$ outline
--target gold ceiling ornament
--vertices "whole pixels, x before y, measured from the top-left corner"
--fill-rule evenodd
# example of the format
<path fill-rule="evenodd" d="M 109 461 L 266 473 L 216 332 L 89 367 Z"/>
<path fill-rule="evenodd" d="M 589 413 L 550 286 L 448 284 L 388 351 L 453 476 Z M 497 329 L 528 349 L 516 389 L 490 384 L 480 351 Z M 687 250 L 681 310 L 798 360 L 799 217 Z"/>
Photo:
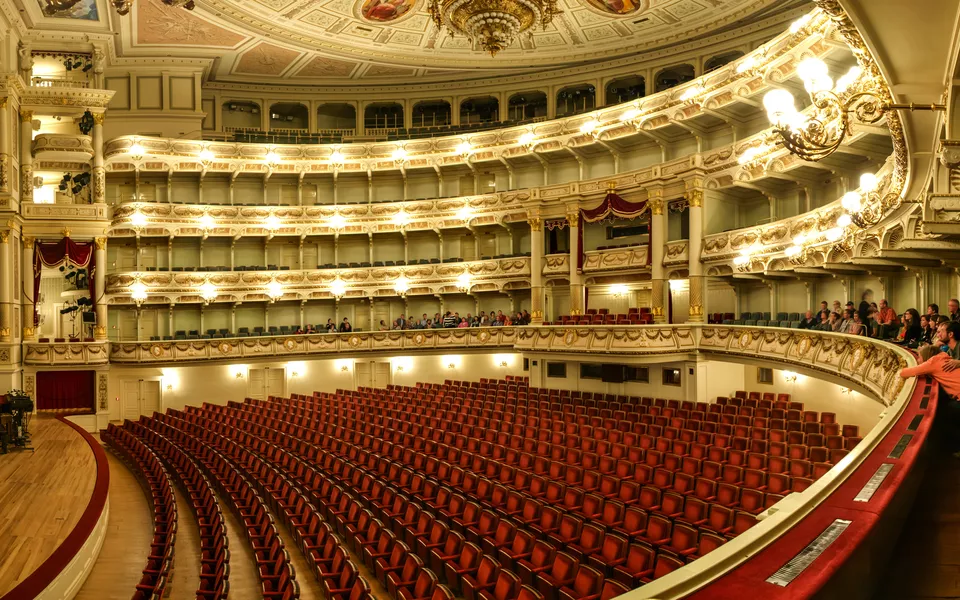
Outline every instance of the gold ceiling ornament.
<path fill-rule="evenodd" d="M 441 30 L 445 27 L 453 34 L 461 34 L 480 46 L 492 56 L 511 45 L 520 34 L 529 33 L 537 26 L 545 28 L 560 11 L 556 0 L 430 0 L 428 10 L 437 28 Z"/>

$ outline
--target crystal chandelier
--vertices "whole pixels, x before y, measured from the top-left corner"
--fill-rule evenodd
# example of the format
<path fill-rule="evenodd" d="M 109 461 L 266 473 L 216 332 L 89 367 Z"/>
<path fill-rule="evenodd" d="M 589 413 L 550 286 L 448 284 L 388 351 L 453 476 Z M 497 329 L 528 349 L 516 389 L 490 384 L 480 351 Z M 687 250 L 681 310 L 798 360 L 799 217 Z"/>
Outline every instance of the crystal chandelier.
<path fill-rule="evenodd" d="M 518 35 L 529 31 L 536 26 L 544 27 L 551 22 L 552 18 L 561 12 L 557 7 L 557 0 L 430 0 L 428 10 L 439 30 L 446 27 L 454 34 L 461 34 L 479 45 L 493 56 L 513 43 Z"/>

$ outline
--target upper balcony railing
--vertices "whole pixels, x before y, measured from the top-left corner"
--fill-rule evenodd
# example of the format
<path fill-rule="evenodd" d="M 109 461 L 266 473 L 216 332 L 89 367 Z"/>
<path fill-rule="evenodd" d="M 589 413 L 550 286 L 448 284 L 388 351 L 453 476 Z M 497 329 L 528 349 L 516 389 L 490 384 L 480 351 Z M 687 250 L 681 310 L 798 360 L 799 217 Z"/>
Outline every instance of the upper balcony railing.
<path fill-rule="evenodd" d="M 801 57 L 814 56 L 825 58 L 844 47 L 830 39 L 836 34 L 828 19 L 818 10 L 801 27 L 787 32 L 734 62 L 680 86 L 634 101 L 566 118 L 464 135 L 419 140 L 327 145 L 285 145 L 205 142 L 196 140 L 162 139 L 128 135 L 109 141 L 104 149 L 109 171 L 133 170 L 229 172 L 315 173 L 352 172 L 360 174 L 379 170 L 429 169 L 475 162 L 507 160 L 522 156 L 611 141 L 623 137 L 638 135 L 660 140 L 707 130 L 722 121 L 742 121 L 742 113 L 735 105 L 745 104 L 755 111 L 760 96 L 771 82 L 782 82 L 795 76 Z"/>
<path fill-rule="evenodd" d="M 30 86 L 42 88 L 78 88 L 85 89 L 90 88 L 90 82 L 86 80 L 79 80 L 74 78 L 46 76 L 35 76 L 30 79 Z"/>

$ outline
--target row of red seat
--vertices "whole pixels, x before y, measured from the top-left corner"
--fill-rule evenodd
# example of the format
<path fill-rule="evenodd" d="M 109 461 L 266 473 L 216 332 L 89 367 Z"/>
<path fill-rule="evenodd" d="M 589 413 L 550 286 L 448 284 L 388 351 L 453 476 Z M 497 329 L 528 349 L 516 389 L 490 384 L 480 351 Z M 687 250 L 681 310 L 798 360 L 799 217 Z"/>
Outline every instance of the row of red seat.
<path fill-rule="evenodd" d="M 257 563 L 257 571 L 261 584 L 261 596 L 273 600 L 290 600 L 299 597 L 299 587 L 276 528 L 261 498 L 249 480 L 241 473 L 237 467 L 218 450 L 199 438 L 184 435 L 172 429 L 158 429 L 159 433 L 181 448 L 197 461 L 215 482 L 222 496 L 227 499 L 236 516 L 243 524 L 246 536 Z M 141 424 L 125 423 L 125 427 L 135 431 L 138 426 L 145 426 L 145 418 L 141 418 Z"/>
<path fill-rule="evenodd" d="M 683 531 L 682 527 L 681 529 L 679 529 L 677 530 L 681 532 Z M 550 514 L 551 511 L 547 510 L 547 514 Z M 418 494 L 418 496 L 422 496 L 422 494 Z M 729 531 L 730 529 L 728 526 L 727 530 Z M 211 408 L 212 410 L 212 407 Z M 589 532 L 589 529 L 588 530 Z"/>
<path fill-rule="evenodd" d="M 459 557 L 464 541 L 463 536 L 464 532 L 476 543 L 482 542 L 484 533 L 493 533 L 481 530 L 484 514 L 473 522 L 465 513 L 460 515 L 446 515 L 454 520 L 452 526 L 461 528 L 451 532 L 437 524 L 432 531 L 421 531 L 427 541 L 419 545 L 422 554 L 430 553 L 427 559 L 431 561 L 432 571 L 445 572 L 443 560 L 451 560 Z M 394 559 L 399 563 L 394 568 L 403 570 L 404 565 L 408 573 L 398 575 L 380 560 L 380 571 L 386 571 L 385 583 L 390 589 L 398 584 L 395 580 L 399 576 L 400 582 L 412 580 L 414 587 L 413 593 L 417 594 L 416 587 L 426 588 L 435 575 L 425 572 L 431 569 L 419 569 L 415 558 L 400 558 L 399 551 L 394 553 Z M 376 507 L 380 511 L 380 517 L 393 518 L 394 525 L 398 516 L 403 515 L 400 524 L 410 525 L 417 521 L 425 527 L 419 508 L 413 503 L 406 503 L 402 506 L 398 506 L 376 493 L 367 493 L 362 498 L 380 498 L 380 503 Z M 340 497 L 343 506 L 338 512 L 339 517 L 347 519 L 348 527 L 355 517 L 360 531 L 364 530 L 362 525 L 363 515 L 359 508 L 359 503 L 347 494 Z M 513 574 L 507 571 L 490 574 L 492 579 L 495 575 L 497 580 L 493 582 L 494 587 L 507 587 L 506 597 L 513 597 L 514 592 L 524 598 L 523 589 L 512 584 Z M 627 590 L 611 580 L 605 583 L 606 592 L 617 595 Z M 580 575 L 581 580 L 586 578 L 597 582 L 598 586 L 603 582 L 603 577 L 596 579 L 587 577 L 596 572 L 586 567 Z M 242 423 L 235 421 L 224 426 L 231 429 L 243 428 Z M 432 542 L 433 537 L 438 535 L 437 531 L 448 534 L 446 538 Z M 374 532 L 367 531 L 369 543 L 376 543 Z M 459 582 L 450 577 L 446 577 L 453 586 L 459 586 Z M 584 549 L 585 553 L 598 552 L 599 548 L 590 548 Z M 540 597 L 530 590 L 525 593 L 531 598 Z M 574 585 L 572 594 L 586 583 L 582 581 L 580 585 Z M 486 590 L 480 590 L 478 597 L 488 597 Z M 496 523 L 488 522 L 489 526 L 499 526 L 500 520 L 496 517 Z M 489 511 L 484 513 L 488 518 L 494 516 Z M 381 554 L 386 554 L 389 550 L 383 547 Z M 400 597 L 405 597 L 404 591 L 400 589 Z M 368 566 L 376 569 L 376 563 Z M 504 526 L 508 524 L 509 520 L 504 520 Z M 218 416 L 217 422 L 224 422 Z M 626 552 L 626 544 L 622 549 Z M 512 540 L 506 540 L 502 545 Z M 189 418 L 193 415 L 185 415 Z M 255 439 L 261 439 L 259 435 Z"/>
<path fill-rule="evenodd" d="M 177 507 L 171 478 L 156 455 L 141 441 L 126 430 L 110 425 L 101 435 L 102 440 L 129 466 L 146 491 L 154 517 L 154 531 L 146 566 L 133 594 L 133 600 L 159 600 L 163 597 L 168 579 L 171 575 L 177 526 Z"/>
<path fill-rule="evenodd" d="M 228 593 L 229 563 L 228 541 L 225 522 L 212 486 L 199 467 L 182 449 L 159 434 L 134 423 L 128 431 L 132 432 L 156 454 L 161 457 L 172 472 L 184 492 L 184 496 L 191 508 L 198 526 L 200 545 L 200 582 L 196 594 L 197 598 L 216 600 L 225 599 Z"/>
<path fill-rule="evenodd" d="M 307 495 L 294 485 L 273 465 L 226 437 L 195 427 L 170 417 L 159 416 L 151 420 L 142 420 L 144 425 L 164 430 L 178 437 L 189 435 L 204 442 L 230 459 L 249 479 L 266 500 L 272 514 L 277 515 L 286 525 L 296 539 L 300 548 L 320 549 L 325 547 L 327 532 L 321 530 L 322 521 L 320 513 L 316 511 Z M 368 600 L 371 596 L 369 585 L 360 575 L 356 566 L 341 548 L 338 553 L 336 545 L 325 554 L 315 557 L 311 564 L 328 600 Z M 289 559 L 279 535 L 273 529 L 256 548 L 258 563 L 263 569 L 262 559 L 268 559 L 277 552 L 274 567 L 279 569 L 281 561 L 286 564 L 292 575 L 293 569 L 288 565 Z"/>

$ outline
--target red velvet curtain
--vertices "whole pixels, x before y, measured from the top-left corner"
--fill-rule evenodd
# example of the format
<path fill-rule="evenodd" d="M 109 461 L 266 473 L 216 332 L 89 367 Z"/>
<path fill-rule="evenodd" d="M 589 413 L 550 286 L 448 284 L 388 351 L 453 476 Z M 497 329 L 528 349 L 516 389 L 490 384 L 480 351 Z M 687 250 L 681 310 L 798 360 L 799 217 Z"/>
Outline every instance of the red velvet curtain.
<path fill-rule="evenodd" d="M 37 410 L 86 410 L 95 411 L 95 371 L 39 371 L 37 375 Z"/>
<path fill-rule="evenodd" d="M 636 203 L 628 202 L 614 192 L 609 192 L 600 205 L 592 209 L 581 209 L 581 220 L 588 222 L 595 222 L 600 221 L 608 217 L 611 213 L 617 217 L 627 219 L 632 219 L 641 215 L 647 209 L 647 201 Z"/>
<path fill-rule="evenodd" d="M 95 278 L 96 260 L 93 242 L 76 242 L 66 237 L 57 242 L 37 242 L 35 246 L 34 263 L 34 288 L 33 292 L 34 304 L 34 323 L 38 325 L 39 317 L 36 306 L 36 301 L 39 297 L 42 267 L 57 268 L 64 264 L 87 269 L 88 281 L 88 287 L 92 304 L 92 310 L 95 310 L 98 299 L 95 292 Z"/>

